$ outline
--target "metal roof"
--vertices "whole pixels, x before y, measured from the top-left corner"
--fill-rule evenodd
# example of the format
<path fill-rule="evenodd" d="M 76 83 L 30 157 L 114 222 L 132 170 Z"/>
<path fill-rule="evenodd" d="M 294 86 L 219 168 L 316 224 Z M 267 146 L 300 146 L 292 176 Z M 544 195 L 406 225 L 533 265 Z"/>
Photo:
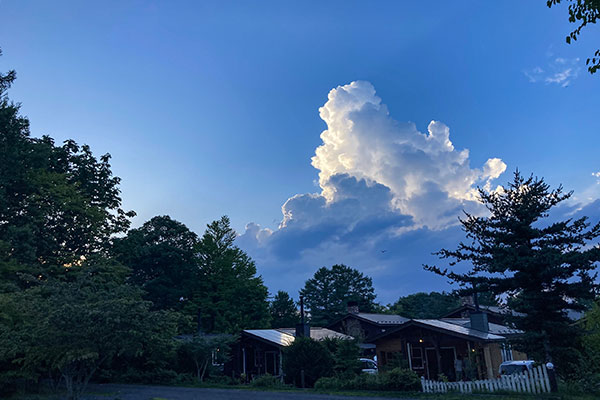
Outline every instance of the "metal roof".
<path fill-rule="evenodd" d="M 244 330 L 243 332 L 254 336 L 258 338 L 272 343 L 279 346 L 287 346 L 291 344 L 296 339 L 293 335 L 274 329 L 260 329 L 256 330 Z"/>
<path fill-rule="evenodd" d="M 318 327 L 310 327 L 310 338 L 317 340 L 322 340 L 326 338 L 346 339 L 350 340 L 353 339 L 352 337 L 326 328 Z M 280 328 L 276 330 L 295 336 L 295 328 Z"/>
<path fill-rule="evenodd" d="M 357 313 L 355 314 L 349 314 L 348 316 L 354 315 L 360 318 L 370 321 L 379 325 L 400 325 L 410 320 L 399 315 L 391 314 L 386 314 L 364 313 Z"/>
<path fill-rule="evenodd" d="M 523 333 L 523 331 L 498 324 L 493 323 L 489 323 L 489 333 L 500 335 L 514 335 Z M 443 318 L 442 321 L 470 328 L 471 323 L 470 319 L 466 318 Z"/>
<path fill-rule="evenodd" d="M 285 347 L 293 343 L 295 339 L 295 328 L 281 328 L 277 329 L 244 330 L 243 332 L 254 336 L 265 341 L 267 341 L 276 345 Z M 310 327 L 310 338 L 317 340 L 323 340 L 326 338 L 331 338 L 351 340 L 352 337 L 326 328 L 316 327 Z"/>
<path fill-rule="evenodd" d="M 434 319 L 414 319 L 415 322 L 428 326 L 446 331 L 464 336 L 466 336 L 481 340 L 488 341 L 501 341 L 505 340 L 505 337 L 488 332 L 484 332 L 448 322 L 440 320 Z"/>

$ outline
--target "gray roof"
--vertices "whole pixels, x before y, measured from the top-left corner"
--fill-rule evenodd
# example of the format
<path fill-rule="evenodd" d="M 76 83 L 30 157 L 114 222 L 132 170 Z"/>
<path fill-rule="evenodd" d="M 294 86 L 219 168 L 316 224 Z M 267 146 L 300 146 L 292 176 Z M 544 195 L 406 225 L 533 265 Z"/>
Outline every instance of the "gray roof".
<path fill-rule="evenodd" d="M 294 342 L 295 338 L 295 328 L 280 328 L 278 329 L 270 329 L 244 330 L 243 332 L 278 346 L 288 346 Z M 310 337 L 316 340 L 322 340 L 326 338 L 346 339 L 349 340 L 353 339 L 352 337 L 329 329 L 318 327 L 310 327 Z"/>
<path fill-rule="evenodd" d="M 504 341 L 505 337 L 500 335 L 494 334 L 473 329 L 452 323 L 441 320 L 433 319 L 415 319 L 412 321 L 428 326 L 450 332 L 456 334 L 469 337 L 480 340 L 487 341 Z"/>
<path fill-rule="evenodd" d="M 358 317 L 372 322 L 379 325 L 400 325 L 410 320 L 399 315 L 391 314 L 386 314 L 364 313 L 357 313 L 355 314 L 349 314 L 348 316 L 354 315 Z"/>
<path fill-rule="evenodd" d="M 524 333 L 522 331 L 517 329 L 511 328 L 506 326 L 493 323 L 489 323 L 489 333 L 500 335 L 512 335 Z M 470 328 L 471 324 L 470 319 L 466 318 L 443 318 L 442 321 L 447 322 L 465 327 Z"/>

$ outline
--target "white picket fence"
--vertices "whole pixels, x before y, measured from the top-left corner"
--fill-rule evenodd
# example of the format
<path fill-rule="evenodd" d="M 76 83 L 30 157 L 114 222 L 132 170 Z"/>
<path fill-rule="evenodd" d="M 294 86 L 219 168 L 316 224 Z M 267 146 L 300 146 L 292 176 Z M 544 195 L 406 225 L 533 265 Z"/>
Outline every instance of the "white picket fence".
<path fill-rule="evenodd" d="M 471 393 L 475 391 L 483 392 L 510 391 L 528 393 L 543 393 L 550 392 L 550 385 L 546 365 L 542 365 L 521 373 L 509 375 L 503 375 L 497 379 L 478 380 L 474 381 L 456 382 L 442 382 L 427 380 L 422 376 L 421 380 L 423 392 L 430 393 L 443 393 L 451 391 L 465 393 Z"/>

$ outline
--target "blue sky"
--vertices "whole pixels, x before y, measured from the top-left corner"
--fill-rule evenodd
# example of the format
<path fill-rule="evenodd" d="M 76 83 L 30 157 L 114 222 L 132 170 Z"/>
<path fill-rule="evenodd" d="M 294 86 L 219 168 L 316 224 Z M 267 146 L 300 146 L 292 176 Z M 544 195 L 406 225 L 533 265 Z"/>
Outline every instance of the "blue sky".
<path fill-rule="evenodd" d="M 455 182 L 467 182 L 468 186 L 505 184 L 514 168 L 545 177 L 548 182 L 575 190 L 576 201 L 585 205 L 600 196 L 600 186 L 592 173 L 600 171 L 599 76 L 589 76 L 583 62 L 599 46 L 600 28 L 589 27 L 573 46 L 563 40 L 573 26 L 568 23 L 566 6 L 548 9 L 543 1 L 477 2 L 415 2 L 303 1 L 244 2 L 124 1 L 105 2 L 0 0 L 0 69 L 16 68 L 18 79 L 10 93 L 31 120 L 33 136 L 48 134 L 60 141 L 69 138 L 91 145 L 96 154 L 112 153 L 114 173 L 122 178 L 124 206 L 137 212 L 135 226 L 157 214 L 168 214 L 200 233 L 209 221 L 227 213 L 240 235 L 240 245 L 250 251 L 271 291 L 284 288 L 293 294 L 318 267 L 342 261 L 373 276 L 380 302 L 392 302 L 397 296 L 421 290 L 450 289 L 443 281 L 421 270 L 421 263 L 433 261 L 430 252 L 452 245 L 462 236 L 453 222 L 460 209 L 474 209 L 464 185 L 456 189 Z M 414 144 L 426 136 L 432 119 L 445 124 L 454 150 L 444 160 L 436 156 L 441 150 Z M 332 88 L 335 94 L 353 96 L 356 107 L 373 106 L 377 111 L 345 114 L 325 122 L 318 110 L 327 103 L 335 111 L 343 103 L 327 100 Z M 319 170 L 310 163 L 326 129 L 346 136 L 343 154 L 326 145 Z M 500 166 L 485 176 L 485 161 L 498 158 L 507 168 L 496 180 Z M 350 121 L 364 127 L 352 134 L 334 126 Z M 394 147 L 401 135 L 416 153 Z M 455 172 L 453 167 L 467 148 L 468 157 Z M 381 157 L 365 162 L 364 148 Z M 285 204 L 290 214 L 286 221 L 280 208 Z M 585 210 L 600 215 L 593 202 Z M 445 127 L 435 125 L 444 139 Z M 372 124 L 389 127 L 379 132 Z"/>

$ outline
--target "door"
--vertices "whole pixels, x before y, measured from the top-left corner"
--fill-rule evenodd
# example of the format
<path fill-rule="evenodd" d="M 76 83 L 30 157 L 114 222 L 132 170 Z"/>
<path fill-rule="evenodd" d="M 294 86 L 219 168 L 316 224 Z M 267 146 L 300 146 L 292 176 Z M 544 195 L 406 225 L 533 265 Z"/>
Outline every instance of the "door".
<path fill-rule="evenodd" d="M 455 380 L 454 362 L 455 358 L 455 352 L 454 348 L 440 348 L 441 364 L 441 369 L 438 370 L 438 361 L 435 349 L 430 348 L 426 350 L 427 364 L 427 370 L 429 379 L 436 380 L 438 379 L 438 373 L 440 372 L 444 374 L 449 380 Z"/>

